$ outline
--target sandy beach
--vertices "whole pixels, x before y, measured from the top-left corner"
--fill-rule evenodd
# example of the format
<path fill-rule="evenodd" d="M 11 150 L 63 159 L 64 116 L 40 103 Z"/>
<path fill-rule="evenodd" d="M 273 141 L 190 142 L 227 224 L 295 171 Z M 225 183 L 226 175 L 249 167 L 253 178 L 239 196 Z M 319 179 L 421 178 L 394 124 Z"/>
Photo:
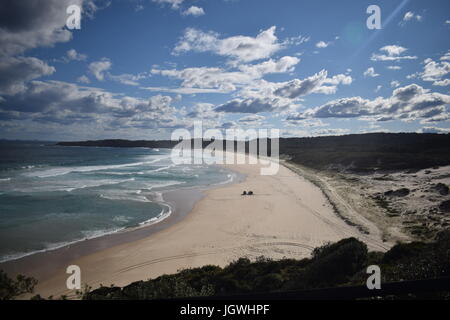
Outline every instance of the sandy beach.
<path fill-rule="evenodd" d="M 381 234 L 369 220 L 364 219 L 365 227 L 371 232 L 365 233 L 343 221 L 335 212 L 320 189 L 297 173 L 293 172 L 285 166 L 280 166 L 277 175 L 260 176 L 260 165 L 241 164 L 225 166 L 230 169 L 247 176 L 244 181 L 205 191 L 202 199 L 194 204 L 192 211 L 179 221 L 142 239 L 113 246 L 66 262 L 80 266 L 82 275 L 82 283 L 95 288 L 102 284 L 123 286 L 135 281 L 144 280 L 166 274 L 174 273 L 181 269 L 203 266 L 209 264 L 223 266 L 240 257 L 256 258 L 262 256 L 278 259 L 285 257 L 300 259 L 309 256 L 315 247 L 347 237 L 357 237 L 366 243 L 371 250 L 385 251 L 391 244 L 381 241 Z M 74 292 L 67 290 L 65 268 L 58 268 L 51 275 L 40 280 L 35 292 L 44 297 L 66 295 L 74 298 Z M 243 190 L 253 190 L 254 196 L 241 196 Z"/>

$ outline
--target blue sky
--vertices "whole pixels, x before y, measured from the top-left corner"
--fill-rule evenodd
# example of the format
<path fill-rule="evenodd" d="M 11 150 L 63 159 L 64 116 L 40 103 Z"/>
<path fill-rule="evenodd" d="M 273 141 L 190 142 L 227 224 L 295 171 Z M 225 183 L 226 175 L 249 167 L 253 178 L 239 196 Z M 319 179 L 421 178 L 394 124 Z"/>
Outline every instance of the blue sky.
<path fill-rule="evenodd" d="M 283 136 L 313 136 L 384 131 L 397 132 L 449 132 L 450 76 L 450 1 L 363 1 L 185 0 L 119 0 L 115 1 L 71 0 L 31 0 L 18 2 L 6 0 L 0 4 L 0 113 L 0 138 L 19 139 L 69 140 L 111 138 L 148 139 L 168 138 L 175 128 L 190 128 L 195 121 L 202 120 L 205 128 L 280 128 Z M 81 30 L 68 30 L 65 24 L 67 18 L 66 9 L 71 3 L 83 7 Z M 368 6 L 374 4 L 381 8 L 382 30 L 369 30 L 366 25 Z"/>

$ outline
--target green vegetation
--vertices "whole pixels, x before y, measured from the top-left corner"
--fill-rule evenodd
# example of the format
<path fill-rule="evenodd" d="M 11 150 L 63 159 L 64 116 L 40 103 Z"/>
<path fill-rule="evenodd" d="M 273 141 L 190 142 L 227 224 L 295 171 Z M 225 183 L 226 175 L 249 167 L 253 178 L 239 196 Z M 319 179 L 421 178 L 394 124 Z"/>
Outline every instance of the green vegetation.
<path fill-rule="evenodd" d="M 95 290 L 84 293 L 83 299 L 93 300 L 100 299 L 152 299 L 226 295 L 308 289 L 364 284 L 367 278 L 366 269 L 368 265 L 374 264 L 379 265 L 382 271 L 382 282 L 437 278 L 450 275 L 450 229 L 440 233 L 434 243 L 427 243 L 415 242 L 407 244 L 397 244 L 386 253 L 376 252 L 368 252 L 366 245 L 355 238 L 348 238 L 332 244 L 328 244 L 314 250 L 311 258 L 299 260 L 291 259 L 284 259 L 277 261 L 261 258 L 253 262 L 245 258 L 240 259 L 223 268 L 216 266 L 206 266 L 199 268 L 187 269 L 172 275 L 164 275 L 152 280 L 134 282 L 125 287 L 101 287 Z M 450 299 L 450 292 L 427 294 L 426 297 Z"/>

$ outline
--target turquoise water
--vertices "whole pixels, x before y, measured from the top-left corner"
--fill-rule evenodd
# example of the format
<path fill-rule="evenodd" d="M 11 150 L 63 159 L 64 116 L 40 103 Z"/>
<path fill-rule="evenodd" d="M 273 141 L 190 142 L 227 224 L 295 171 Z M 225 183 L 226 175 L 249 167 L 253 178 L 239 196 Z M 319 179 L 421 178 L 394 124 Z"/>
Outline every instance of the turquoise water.
<path fill-rule="evenodd" d="M 156 223 L 171 214 L 171 207 L 163 200 L 163 193 L 168 190 L 218 184 L 233 180 L 233 173 L 215 166 L 197 165 L 174 165 L 170 158 L 170 149 L 67 147 L 56 146 L 43 142 L 10 142 L 0 141 L 1 158 L 0 163 L 0 261 L 15 259 L 31 253 L 54 249 L 74 242 L 115 232 L 128 228 Z"/>

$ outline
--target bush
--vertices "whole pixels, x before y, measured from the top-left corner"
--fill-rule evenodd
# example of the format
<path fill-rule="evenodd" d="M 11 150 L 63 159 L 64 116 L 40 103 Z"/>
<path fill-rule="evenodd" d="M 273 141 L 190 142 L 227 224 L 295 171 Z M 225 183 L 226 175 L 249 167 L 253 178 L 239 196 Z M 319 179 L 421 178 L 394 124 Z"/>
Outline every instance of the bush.
<path fill-rule="evenodd" d="M 0 300 L 9 300 L 13 299 L 18 296 L 25 293 L 32 293 L 37 282 L 34 278 L 21 275 L 17 275 L 16 279 L 14 280 L 8 277 L 8 275 L 2 270 L 0 270 Z"/>

